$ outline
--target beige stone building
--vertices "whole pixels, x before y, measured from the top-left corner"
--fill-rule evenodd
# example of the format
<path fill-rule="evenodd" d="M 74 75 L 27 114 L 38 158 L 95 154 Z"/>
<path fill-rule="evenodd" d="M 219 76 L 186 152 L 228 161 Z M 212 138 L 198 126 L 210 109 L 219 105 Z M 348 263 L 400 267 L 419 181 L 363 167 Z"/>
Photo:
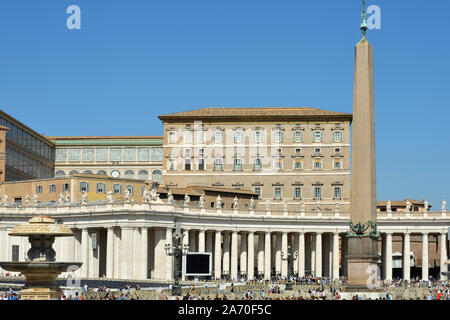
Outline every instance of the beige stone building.
<path fill-rule="evenodd" d="M 202 185 L 218 187 L 237 188 L 252 190 L 260 195 L 259 208 L 263 208 L 265 202 L 270 201 L 273 209 L 281 211 L 285 201 L 288 208 L 300 210 L 302 203 L 313 210 L 334 211 L 337 202 L 346 209 L 349 205 L 350 189 L 350 127 L 352 120 L 352 114 L 321 110 L 314 108 L 205 108 L 159 116 L 164 125 L 164 144 L 163 179 L 165 185 L 183 187 L 191 185 Z"/>
<path fill-rule="evenodd" d="M 60 177 L 80 173 L 106 175 L 116 178 L 136 179 L 147 180 L 162 181 L 162 136 L 91 136 L 89 137 L 48 137 L 49 140 L 53 141 L 56 147 L 55 168 L 55 176 Z"/>

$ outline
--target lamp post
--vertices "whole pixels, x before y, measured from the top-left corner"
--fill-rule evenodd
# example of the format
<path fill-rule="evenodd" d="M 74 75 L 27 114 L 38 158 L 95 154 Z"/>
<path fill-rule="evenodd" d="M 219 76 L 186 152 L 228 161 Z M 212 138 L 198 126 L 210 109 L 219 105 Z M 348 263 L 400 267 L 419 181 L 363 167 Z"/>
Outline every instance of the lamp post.
<path fill-rule="evenodd" d="M 179 281 L 182 272 L 181 268 L 182 264 L 182 256 L 187 254 L 190 247 L 186 244 L 182 246 L 180 242 L 181 238 L 181 229 L 179 224 L 177 224 L 176 229 L 173 245 L 167 244 L 164 247 L 165 251 L 168 256 L 175 256 L 174 263 L 174 283 L 172 287 L 172 296 L 181 296 L 181 286 L 179 285 Z"/>
<path fill-rule="evenodd" d="M 287 281 L 285 290 L 291 290 L 293 289 L 293 285 L 290 279 L 292 275 L 291 268 L 289 268 L 290 265 L 292 265 L 292 262 L 297 260 L 298 255 L 298 251 L 292 252 L 291 248 L 292 247 L 288 246 L 288 251 L 287 253 L 281 252 L 281 259 L 288 262 L 288 282 Z"/>

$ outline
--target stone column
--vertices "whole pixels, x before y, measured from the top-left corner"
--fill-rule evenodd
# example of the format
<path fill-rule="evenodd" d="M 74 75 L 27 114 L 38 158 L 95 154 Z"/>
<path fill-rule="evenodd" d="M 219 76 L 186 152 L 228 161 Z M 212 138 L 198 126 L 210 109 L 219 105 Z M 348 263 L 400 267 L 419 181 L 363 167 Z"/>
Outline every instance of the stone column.
<path fill-rule="evenodd" d="M 314 275 L 316 275 L 316 234 L 311 234 L 310 237 L 310 252 L 311 256 L 310 261 L 311 273 Z"/>
<path fill-rule="evenodd" d="M 230 274 L 230 235 L 228 231 L 225 231 L 223 234 L 223 273 L 226 274 Z"/>
<path fill-rule="evenodd" d="M 258 257 L 257 266 L 258 274 L 264 274 L 264 234 L 260 233 L 258 235 Z"/>
<path fill-rule="evenodd" d="M 174 276 L 173 263 L 173 256 L 166 255 L 166 280 L 172 280 Z M 167 227 L 166 230 L 166 238 L 165 240 L 166 244 L 170 245 L 170 247 L 172 247 L 173 241 L 173 232 L 172 227 Z"/>
<path fill-rule="evenodd" d="M 134 238 L 134 228 L 130 227 L 122 227 L 121 251 L 120 261 L 120 265 L 121 279 L 129 279 L 133 278 L 134 260 L 133 240 Z"/>
<path fill-rule="evenodd" d="M 392 233 L 386 233 L 386 269 L 385 280 L 392 280 Z"/>
<path fill-rule="evenodd" d="M 298 240 L 298 276 L 301 277 L 305 276 L 305 264 L 306 260 L 305 239 L 305 235 L 302 231 L 299 235 Z"/>
<path fill-rule="evenodd" d="M 447 233 L 442 232 L 444 233 L 441 233 L 440 242 L 440 273 L 441 271 L 440 279 L 443 280 L 447 280 L 447 276 L 443 275 L 442 272 L 447 272 L 448 270 L 448 266 L 446 263 L 448 259 L 447 254 Z"/>
<path fill-rule="evenodd" d="M 141 248 L 141 234 L 139 230 L 139 228 L 134 228 L 133 233 L 133 262 L 134 260 L 133 267 L 133 279 L 138 279 L 140 278 L 142 273 L 141 271 L 142 265 L 141 261 L 142 257 Z"/>
<path fill-rule="evenodd" d="M 198 237 L 198 252 L 203 253 L 205 252 L 205 230 L 199 230 Z"/>
<path fill-rule="evenodd" d="M 186 246 L 185 245 L 189 246 L 190 241 L 189 240 L 189 230 L 184 229 L 183 231 L 182 240 L 182 247 Z M 181 278 L 183 281 L 186 280 L 186 277 L 182 271 L 182 275 Z M 191 250 L 190 246 L 188 251 L 192 251 Z"/>
<path fill-rule="evenodd" d="M 410 234 L 408 233 L 404 233 L 403 238 L 403 279 L 406 280 L 410 280 Z"/>
<path fill-rule="evenodd" d="M 121 228 L 115 228 L 114 230 L 113 228 L 114 234 L 114 241 L 113 239 L 114 245 L 114 261 L 113 274 L 113 278 L 119 279 L 120 277 L 120 270 L 121 242 Z"/>
<path fill-rule="evenodd" d="M 238 259 L 238 240 L 237 235 L 238 237 L 237 231 L 233 231 L 232 233 L 231 246 L 231 277 L 233 280 L 238 278 L 237 277 Z"/>
<path fill-rule="evenodd" d="M 106 263 L 106 278 L 110 279 L 115 277 L 114 276 L 114 232 L 113 227 L 108 227 L 107 230 L 107 242 Z"/>
<path fill-rule="evenodd" d="M 254 245 L 255 247 L 254 240 L 254 232 L 249 232 L 248 235 L 248 256 L 247 275 L 249 280 L 253 280 L 254 278 L 254 262 L 255 258 L 254 253 Z"/>
<path fill-rule="evenodd" d="M 141 231 L 141 265 L 142 263 L 141 270 L 141 274 L 140 278 L 143 279 L 148 279 L 149 264 L 148 249 L 148 229 L 147 227 L 143 227 Z"/>
<path fill-rule="evenodd" d="M 270 280 L 271 278 L 271 236 L 270 232 L 266 232 L 265 234 L 265 238 L 264 263 L 264 279 L 266 280 Z"/>
<path fill-rule="evenodd" d="M 215 268 L 214 269 L 214 275 L 216 279 L 220 279 L 221 277 L 221 261 L 222 263 L 221 255 L 222 257 L 221 248 L 221 243 L 222 241 L 221 236 L 222 238 L 221 231 L 216 230 L 215 235 L 215 247 L 214 256 L 215 254 L 214 264 Z"/>
<path fill-rule="evenodd" d="M 87 227 L 82 229 L 81 244 L 82 258 L 81 275 L 82 278 L 88 278 L 89 266 L 89 259 L 90 255 L 89 248 L 89 235 Z"/>
<path fill-rule="evenodd" d="M 289 238 L 291 241 L 292 254 L 295 255 L 295 252 L 299 253 L 299 242 L 298 237 L 299 237 L 297 233 L 293 233 Z M 297 260 L 293 260 L 292 265 L 293 273 L 294 275 L 298 275 L 298 268 L 299 264 L 298 257 L 297 255 Z M 293 256 L 294 258 L 296 257 L 294 256 Z"/>
<path fill-rule="evenodd" d="M 167 257 L 165 249 L 164 250 L 166 235 L 166 230 L 162 229 L 154 229 L 154 236 L 155 237 L 154 244 L 155 242 L 154 249 L 154 279 L 165 280 L 167 277 L 167 270 L 166 272 L 167 264 Z"/>
<path fill-rule="evenodd" d="M 281 236 L 281 250 L 283 253 L 285 258 L 287 257 L 288 251 L 288 236 L 287 232 L 283 232 Z M 287 278 L 288 276 L 288 261 L 286 260 L 282 260 L 281 263 L 281 276 Z"/>
<path fill-rule="evenodd" d="M 428 252 L 428 240 L 429 234 L 427 233 L 423 233 L 422 236 L 422 280 L 428 280 L 429 274 L 429 268 L 428 259 L 429 261 Z"/>
<path fill-rule="evenodd" d="M 241 238 L 241 244 L 239 262 L 240 260 L 239 266 L 240 264 L 240 270 L 241 274 L 246 273 L 248 276 L 247 271 L 247 235 L 244 231 L 244 233 L 241 233 L 240 240 Z"/>
<path fill-rule="evenodd" d="M 322 233 L 316 233 L 316 247 L 315 251 L 316 257 L 316 269 L 315 276 L 318 277 L 322 277 Z"/>
<path fill-rule="evenodd" d="M 280 234 L 276 234 L 274 235 L 275 241 L 275 268 L 276 274 L 281 274 L 281 236 Z"/>
<path fill-rule="evenodd" d="M 334 233 L 333 236 L 333 267 L 332 278 L 335 279 L 339 279 L 339 233 Z"/>

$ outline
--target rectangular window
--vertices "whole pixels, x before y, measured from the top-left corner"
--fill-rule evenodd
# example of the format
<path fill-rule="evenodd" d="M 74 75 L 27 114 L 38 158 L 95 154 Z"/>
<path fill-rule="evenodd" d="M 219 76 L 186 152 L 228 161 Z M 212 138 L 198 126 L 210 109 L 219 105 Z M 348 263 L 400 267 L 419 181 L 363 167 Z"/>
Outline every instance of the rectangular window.
<path fill-rule="evenodd" d="M 215 163 L 214 170 L 222 170 L 222 160 L 220 159 L 215 159 Z"/>
<path fill-rule="evenodd" d="M 64 183 L 63 186 L 63 192 L 69 191 L 70 187 L 69 183 Z"/>
<path fill-rule="evenodd" d="M 261 187 L 254 187 L 254 191 L 257 195 L 258 193 L 258 199 L 261 199 L 262 195 Z"/>
<path fill-rule="evenodd" d="M 174 171 L 175 169 L 175 161 L 173 159 L 169 159 L 169 161 L 168 165 L 169 171 Z"/>
<path fill-rule="evenodd" d="M 169 132 L 169 143 L 173 144 L 176 143 L 176 133 L 174 132 Z"/>
<path fill-rule="evenodd" d="M 185 131 L 184 134 L 184 143 L 187 144 L 191 144 L 192 142 L 192 132 L 190 131 Z"/>
<path fill-rule="evenodd" d="M 243 132 L 239 131 L 236 131 L 234 134 L 234 142 L 237 143 L 242 143 L 243 141 Z"/>
<path fill-rule="evenodd" d="M 316 200 L 321 199 L 321 187 L 316 187 L 318 186 L 314 187 L 314 200 Z"/>
<path fill-rule="evenodd" d="M 97 148 L 95 153 L 95 157 L 97 162 L 107 162 L 108 160 L 108 149 L 106 148 Z"/>
<path fill-rule="evenodd" d="M 295 187 L 294 190 L 294 199 L 301 199 L 302 195 L 301 191 L 301 187 Z"/>
<path fill-rule="evenodd" d="M 320 148 L 315 148 L 315 153 L 320 154 L 321 150 Z"/>
<path fill-rule="evenodd" d="M 335 153 L 340 153 L 341 148 L 340 150 L 340 148 L 335 148 Z"/>
<path fill-rule="evenodd" d="M 155 147 L 151 149 L 152 154 L 151 156 L 151 160 L 154 161 L 162 161 L 163 159 L 163 148 L 157 147 Z"/>
<path fill-rule="evenodd" d="M 191 149 L 185 149 L 185 153 L 184 156 L 186 157 L 190 157 L 191 155 Z"/>
<path fill-rule="evenodd" d="M 54 184 L 50 184 L 49 188 L 49 192 L 52 193 L 56 193 L 56 185 Z"/>
<path fill-rule="evenodd" d="M 276 154 L 279 155 L 283 154 L 282 153 L 282 149 L 281 148 L 277 148 L 276 150 Z"/>
<path fill-rule="evenodd" d="M 143 161 L 147 162 L 150 161 L 150 148 L 138 148 L 138 161 Z"/>
<path fill-rule="evenodd" d="M 342 195 L 342 190 L 340 186 L 336 186 L 335 188 L 334 186 L 334 199 L 341 199 Z"/>
<path fill-rule="evenodd" d="M 123 161 L 131 162 L 135 162 L 136 160 L 136 148 L 124 148 L 123 153 Z"/>
<path fill-rule="evenodd" d="M 87 182 L 80 182 L 80 192 L 89 192 L 89 183 Z"/>
<path fill-rule="evenodd" d="M 238 171 L 242 170 L 242 159 L 234 159 L 234 170 Z"/>
<path fill-rule="evenodd" d="M 217 131 L 215 132 L 214 141 L 216 143 L 222 143 L 223 141 L 223 132 L 221 131 Z"/>
<path fill-rule="evenodd" d="M 263 142 L 262 141 L 262 132 L 260 131 L 256 131 L 254 134 L 254 142 L 259 143 Z"/>
<path fill-rule="evenodd" d="M 122 149 L 117 148 L 114 148 L 110 149 L 110 161 L 122 161 Z"/>
<path fill-rule="evenodd" d="M 18 262 L 19 260 L 19 245 L 12 245 L 12 261 L 14 262 Z"/>
<path fill-rule="evenodd" d="M 199 133 L 198 131 L 198 142 L 199 144 L 203 144 L 205 142 L 204 135 L 205 137 L 204 131 L 200 131 Z"/>
<path fill-rule="evenodd" d="M 321 162 L 319 161 L 315 161 L 314 164 L 314 169 L 316 170 L 320 170 L 321 168 Z"/>
<path fill-rule="evenodd" d="M 301 131 L 295 131 L 294 134 L 294 141 L 295 143 L 299 143 L 303 142 L 303 132 Z"/>
<path fill-rule="evenodd" d="M 337 143 L 342 142 L 342 131 L 334 131 L 333 134 L 333 142 Z"/>
<path fill-rule="evenodd" d="M 14 198 L 14 203 L 18 205 L 22 205 L 22 198 Z"/>
<path fill-rule="evenodd" d="M 126 188 L 129 192 L 131 196 L 132 195 L 134 194 L 134 186 L 132 185 L 127 185 Z"/>
<path fill-rule="evenodd" d="M 55 154 L 55 161 L 58 162 L 66 162 L 67 160 L 67 149 L 56 149 Z"/>
<path fill-rule="evenodd" d="M 281 187 L 275 187 L 274 190 L 274 199 L 277 200 L 281 199 L 282 195 L 281 194 Z"/>
<path fill-rule="evenodd" d="M 96 186 L 96 192 L 99 193 L 105 193 L 106 187 L 105 188 L 105 183 L 97 183 Z"/>
<path fill-rule="evenodd" d="M 335 161 L 334 164 L 334 169 L 339 169 L 337 170 L 341 169 L 341 162 L 339 161 Z"/>
<path fill-rule="evenodd" d="M 274 165 L 274 169 L 277 170 L 282 170 L 282 160 L 275 160 Z"/>
<path fill-rule="evenodd" d="M 205 170 L 204 161 L 204 159 L 199 159 L 198 162 L 198 170 L 203 171 L 201 170 Z"/>
<path fill-rule="evenodd" d="M 115 194 L 121 194 L 122 192 L 122 185 L 118 184 L 114 184 L 113 186 L 113 190 Z"/>
<path fill-rule="evenodd" d="M 83 149 L 82 152 L 82 160 L 85 162 L 93 162 L 94 160 L 94 149 Z"/>
<path fill-rule="evenodd" d="M 262 162 L 261 159 L 258 158 L 254 160 L 254 170 L 259 171 L 257 170 L 261 170 L 262 166 Z"/>
<path fill-rule="evenodd" d="M 297 170 L 301 170 L 302 168 L 302 162 L 298 160 L 294 162 L 294 169 Z"/>
<path fill-rule="evenodd" d="M 204 150 L 205 149 L 201 148 L 200 147 L 198 156 L 201 158 L 205 157 L 204 156 Z"/>
<path fill-rule="evenodd" d="M 43 190 L 41 185 L 37 186 L 36 187 L 36 194 L 42 194 L 42 190 Z"/>
<path fill-rule="evenodd" d="M 191 160 L 189 159 L 185 159 L 185 170 L 190 171 L 191 169 Z"/>
<path fill-rule="evenodd" d="M 313 142 L 318 143 L 322 142 L 322 131 L 314 131 Z"/>
<path fill-rule="evenodd" d="M 283 141 L 283 132 L 280 130 L 276 131 L 275 130 L 274 137 L 274 142 L 277 143 L 282 143 Z"/>
<path fill-rule="evenodd" d="M 69 149 L 69 162 L 80 162 L 81 156 L 81 149 Z"/>

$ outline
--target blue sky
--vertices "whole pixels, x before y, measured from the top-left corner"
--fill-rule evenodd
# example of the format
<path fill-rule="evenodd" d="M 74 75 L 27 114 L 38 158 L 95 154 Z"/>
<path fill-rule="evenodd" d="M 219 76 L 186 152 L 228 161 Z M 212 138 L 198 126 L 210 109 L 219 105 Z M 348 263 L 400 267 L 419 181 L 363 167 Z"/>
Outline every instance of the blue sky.
<path fill-rule="evenodd" d="M 163 127 L 156 115 L 209 106 L 238 107 L 311 107 L 352 113 L 354 46 L 361 37 L 359 29 L 361 1 L 249 0 L 216 1 L 212 0 L 127 0 L 104 1 L 98 0 L 2 0 L 0 4 L 0 108 L 41 133 L 49 135 L 161 135 Z M 448 96 L 450 80 L 450 48 L 448 25 L 450 18 L 450 2 L 445 0 L 418 1 L 414 0 L 368 0 L 381 8 L 381 30 L 369 31 L 368 37 L 375 50 L 377 189 L 379 200 L 398 200 L 406 198 L 428 199 L 437 210 L 442 199 L 450 200 L 449 129 L 450 104 Z M 81 30 L 67 30 L 66 25 L 66 8 L 73 3 L 81 7 Z"/>

